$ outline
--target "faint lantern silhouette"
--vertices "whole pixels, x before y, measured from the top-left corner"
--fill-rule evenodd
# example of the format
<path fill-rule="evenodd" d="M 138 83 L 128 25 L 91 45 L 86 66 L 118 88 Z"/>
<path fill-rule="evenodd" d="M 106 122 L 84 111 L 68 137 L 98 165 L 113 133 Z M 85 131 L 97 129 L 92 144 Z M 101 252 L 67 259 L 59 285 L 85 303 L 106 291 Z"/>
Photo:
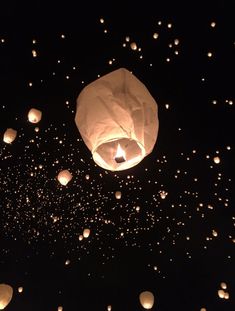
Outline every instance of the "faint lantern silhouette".
<path fill-rule="evenodd" d="M 63 170 L 58 174 L 57 178 L 60 183 L 65 186 L 70 182 L 72 178 L 72 174 L 67 170 Z"/>
<path fill-rule="evenodd" d="M 142 292 L 139 296 L 139 299 L 141 304 L 143 308 L 147 309 L 151 309 L 153 307 L 154 303 L 154 294 L 153 296 L 152 292 L 148 291 L 146 291 Z"/>
<path fill-rule="evenodd" d="M 63 307 L 61 306 L 59 306 L 58 309 L 58 311 L 63 311 Z"/>
<path fill-rule="evenodd" d="M 116 191 L 115 194 L 116 199 L 121 199 L 122 194 L 121 191 Z"/>
<path fill-rule="evenodd" d="M 68 258 L 65 262 L 65 265 L 69 265 L 70 264 L 70 260 Z"/>
<path fill-rule="evenodd" d="M 83 239 L 83 235 L 79 235 L 79 241 L 82 241 Z"/>
<path fill-rule="evenodd" d="M 0 310 L 6 309 L 5 308 L 10 302 L 12 298 L 13 294 L 13 289 L 10 285 L 4 284 L 0 284 Z"/>
<path fill-rule="evenodd" d="M 42 112 L 40 110 L 33 108 L 29 110 L 28 114 L 28 118 L 29 122 L 33 123 L 37 123 L 41 120 L 42 114 Z"/>
<path fill-rule="evenodd" d="M 107 306 L 107 311 L 111 311 L 112 310 L 112 306 L 110 305 Z"/>
<path fill-rule="evenodd" d="M 23 287 L 18 287 L 18 292 L 21 293 L 23 292 Z"/>
<path fill-rule="evenodd" d="M 77 107 L 75 121 L 79 131 L 85 143 L 90 150 L 96 164 L 105 169 L 113 171 L 121 171 L 133 167 L 143 160 L 153 149 L 157 139 L 158 129 L 159 125 L 157 111 L 157 104 L 145 86 L 132 74 L 128 70 L 121 68 L 101 77 L 88 85 L 82 90 L 77 99 Z"/>
<path fill-rule="evenodd" d="M 3 140 L 4 142 L 9 144 L 13 142 L 15 139 L 17 135 L 17 131 L 11 128 L 8 128 L 5 132 L 3 138 Z"/>
<path fill-rule="evenodd" d="M 84 229 L 83 232 L 83 236 L 84 238 L 88 238 L 90 234 L 90 229 Z"/>

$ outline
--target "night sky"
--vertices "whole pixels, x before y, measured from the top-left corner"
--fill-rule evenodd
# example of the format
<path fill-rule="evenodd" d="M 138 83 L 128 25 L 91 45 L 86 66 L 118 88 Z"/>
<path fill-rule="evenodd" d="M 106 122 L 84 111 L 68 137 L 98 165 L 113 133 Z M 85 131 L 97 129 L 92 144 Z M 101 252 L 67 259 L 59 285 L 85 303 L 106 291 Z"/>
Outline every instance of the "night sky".
<path fill-rule="evenodd" d="M 5 1 L 0 4 L 0 136 L 0 282 L 13 286 L 13 298 L 5 310 L 44 311 L 57 311 L 60 305 L 64 311 L 88 310 L 105 311 L 110 304 L 113 311 L 131 311 L 144 310 L 139 301 L 139 293 L 147 290 L 154 294 L 155 302 L 152 310 L 161 311 L 183 310 L 202 311 L 235 311 L 235 240 L 234 173 L 235 169 L 234 138 L 235 103 L 234 80 L 235 25 L 233 1 L 216 1 L 198 1 L 194 4 L 175 1 L 110 2 L 104 3 L 82 1 L 57 3 L 38 1 Z M 134 168 L 118 172 L 107 171 L 96 165 L 75 124 L 76 99 L 84 87 L 99 77 L 119 68 L 127 68 L 146 86 L 158 104 L 159 130 L 157 141 L 151 154 Z M 31 108 L 42 110 L 42 119 L 38 124 L 29 123 L 27 115 Z M 58 172 L 68 169 L 73 177 L 66 187 L 57 181 Z M 7 128 L 17 129 L 17 138 L 10 144 L 4 143 L 3 136 Z M 226 283 L 226 299 L 218 297 L 222 282 Z M 90 229 L 90 237 L 79 240 L 85 227 Z M 115 191 L 121 191 L 121 199 L 115 197 Z M 18 287 L 23 287 L 23 292 L 19 293 Z"/>

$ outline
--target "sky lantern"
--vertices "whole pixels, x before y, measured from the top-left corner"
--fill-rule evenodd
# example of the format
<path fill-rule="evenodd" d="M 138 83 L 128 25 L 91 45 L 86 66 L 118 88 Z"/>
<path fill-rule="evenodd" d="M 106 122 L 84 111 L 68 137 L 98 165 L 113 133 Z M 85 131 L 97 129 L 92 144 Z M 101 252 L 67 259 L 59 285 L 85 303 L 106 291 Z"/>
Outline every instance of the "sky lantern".
<path fill-rule="evenodd" d="M 116 199 L 121 199 L 122 194 L 121 191 L 116 191 L 115 194 Z"/>
<path fill-rule="evenodd" d="M 219 164 L 220 162 L 220 158 L 217 156 L 213 158 L 213 160 L 215 164 Z"/>
<path fill-rule="evenodd" d="M 12 298 L 13 294 L 13 288 L 10 286 L 6 284 L 0 284 L 0 310 L 6 309 L 5 308 L 10 302 Z"/>
<path fill-rule="evenodd" d="M 11 128 L 8 128 L 5 132 L 3 138 L 3 140 L 4 142 L 9 144 L 13 142 L 15 139 L 17 135 L 17 131 Z"/>
<path fill-rule="evenodd" d="M 221 288 L 225 290 L 226 288 L 227 290 L 227 284 L 225 282 L 221 282 L 220 284 Z"/>
<path fill-rule="evenodd" d="M 156 102 L 142 82 L 137 79 L 132 73 L 123 68 L 121 68 L 105 75 L 86 86 L 81 92 L 77 99 L 77 107 L 75 121 L 79 131 L 85 143 L 91 152 L 94 160 L 96 164 L 105 169 L 113 171 L 119 171 L 131 168 L 143 160 L 153 149 L 157 139 L 158 129 L 159 125 L 157 112 L 158 110 Z"/>
<path fill-rule="evenodd" d="M 23 292 L 23 287 L 21 286 L 22 287 L 18 287 L 18 292 L 21 293 Z"/>
<path fill-rule="evenodd" d="M 224 290 L 218 290 L 218 296 L 223 299 L 225 297 L 225 293 Z"/>
<path fill-rule="evenodd" d="M 84 229 L 83 232 L 83 236 L 84 238 L 88 238 L 90 234 L 90 229 Z"/>
<path fill-rule="evenodd" d="M 61 306 L 59 306 L 57 310 L 59 311 L 63 311 L 63 307 Z"/>
<path fill-rule="evenodd" d="M 151 309 L 153 307 L 154 301 L 154 295 L 152 293 L 148 291 L 146 291 L 142 292 L 139 296 L 139 299 L 141 304 L 144 309 Z"/>
<path fill-rule="evenodd" d="M 29 110 L 28 114 L 28 118 L 29 122 L 33 123 L 37 123 L 41 120 L 42 114 L 42 112 L 41 111 L 34 108 L 33 108 Z"/>
<path fill-rule="evenodd" d="M 70 182 L 72 178 L 72 174 L 67 170 L 63 170 L 58 174 L 57 178 L 60 183 L 65 186 Z"/>

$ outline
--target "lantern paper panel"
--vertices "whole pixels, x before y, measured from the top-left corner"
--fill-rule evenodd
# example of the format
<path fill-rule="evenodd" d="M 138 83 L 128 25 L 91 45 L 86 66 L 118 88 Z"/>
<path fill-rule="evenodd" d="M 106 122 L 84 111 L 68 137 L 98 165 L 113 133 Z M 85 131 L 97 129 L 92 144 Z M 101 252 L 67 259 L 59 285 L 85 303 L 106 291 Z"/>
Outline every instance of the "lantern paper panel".
<path fill-rule="evenodd" d="M 82 90 L 77 99 L 77 107 L 75 121 L 81 135 L 85 143 L 91 152 L 94 160 L 98 165 L 107 170 L 116 171 L 128 169 L 138 164 L 146 156 L 152 151 L 156 142 L 159 124 L 157 110 L 157 104 L 143 83 L 138 80 L 134 75 L 124 68 L 120 68 L 98 79 L 91 83 Z"/>
<path fill-rule="evenodd" d="M 4 284 L 0 284 L 0 310 L 6 309 L 5 308 L 10 302 L 12 298 L 13 294 L 13 289 L 10 285 Z"/>

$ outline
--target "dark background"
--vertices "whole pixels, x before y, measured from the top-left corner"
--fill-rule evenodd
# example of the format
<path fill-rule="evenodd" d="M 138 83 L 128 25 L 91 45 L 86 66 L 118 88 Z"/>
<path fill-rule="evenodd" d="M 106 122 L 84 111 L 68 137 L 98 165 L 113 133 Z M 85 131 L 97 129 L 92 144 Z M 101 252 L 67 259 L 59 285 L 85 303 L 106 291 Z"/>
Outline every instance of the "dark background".
<path fill-rule="evenodd" d="M 0 86 L 0 125 L 1 135 L 10 126 L 18 131 L 17 139 L 10 146 L 1 141 L 0 162 L 0 250 L 0 283 L 10 284 L 14 289 L 13 299 L 6 310 L 56 310 L 60 304 L 65 310 L 105 310 L 110 303 L 113 310 L 142 310 L 138 297 L 142 290 L 151 290 L 156 298 L 153 310 L 199 310 L 203 307 L 210 311 L 234 310 L 235 276 L 234 229 L 235 219 L 233 195 L 234 183 L 234 59 L 235 38 L 234 7 L 232 1 L 209 1 L 181 2 L 177 1 L 133 2 L 77 2 L 7 1 L 0 4 Z M 98 74 L 102 75 L 123 66 L 133 72 L 146 86 L 158 104 L 160 125 L 158 139 L 152 153 L 137 166 L 129 170 L 115 173 L 106 171 L 96 166 L 75 125 L 76 98 L 84 86 L 95 80 Z M 74 179 L 65 187 L 60 186 L 55 177 L 63 168 L 70 169 Z M 38 125 L 30 124 L 27 120 L 28 110 L 33 107 L 42 110 L 42 119 Z M 127 35 L 142 48 L 141 53 L 122 46 Z M 230 296 L 228 300 L 220 299 L 217 293 L 221 282 L 226 282 Z M 80 243 L 77 237 L 88 226 L 91 230 L 90 238 Z M 116 200 L 114 194 L 117 189 L 122 191 L 121 201 Z M 160 199 L 162 189 L 168 193 L 166 199 Z M 212 160 L 218 154 L 221 162 L 216 165 Z M 22 295 L 17 292 L 18 286 L 25 287 Z M 37 58 L 32 57 L 32 50 L 37 50 Z M 158 40 L 152 39 L 155 32 L 159 34 Z M 179 39 L 179 46 L 174 45 L 174 39 Z M 140 206 L 140 213 L 135 211 L 134 206 Z M 212 57 L 208 59 L 207 52 L 212 52 Z M 39 127 L 39 132 L 34 132 L 35 126 Z M 68 258 L 71 264 L 64 265 Z M 219 236 L 212 235 L 214 229 Z M 91 175 L 86 181 L 85 174 Z M 211 27 L 213 20 L 217 26 Z M 176 49 L 180 55 L 173 54 Z M 113 65 L 108 63 L 114 58 Z M 172 28 L 166 27 L 171 22 Z"/>

